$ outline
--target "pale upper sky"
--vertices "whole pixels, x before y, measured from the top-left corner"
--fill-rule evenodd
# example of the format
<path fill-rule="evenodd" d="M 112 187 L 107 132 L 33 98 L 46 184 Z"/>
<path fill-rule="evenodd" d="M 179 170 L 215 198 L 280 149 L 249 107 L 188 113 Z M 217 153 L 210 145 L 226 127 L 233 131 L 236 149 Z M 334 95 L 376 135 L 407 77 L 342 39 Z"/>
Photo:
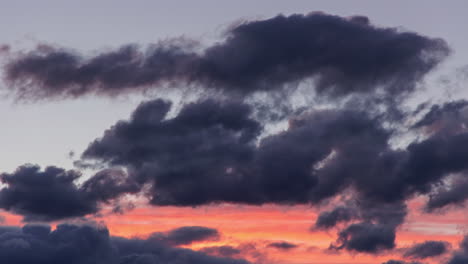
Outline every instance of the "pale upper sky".
<path fill-rule="evenodd" d="M 81 52 L 93 52 L 130 43 L 148 44 L 169 37 L 184 36 L 199 39 L 203 42 L 219 39 L 224 29 L 232 23 L 244 19 L 267 18 L 278 14 L 305 13 L 313 11 L 321 11 L 342 16 L 367 15 L 373 23 L 382 26 L 399 27 L 433 37 L 443 37 L 455 51 L 444 66 L 444 72 L 451 74 L 459 67 L 468 65 L 468 38 L 466 34 L 468 1 L 464 0 L 443 1 L 437 0 L 422 1 L 332 0 L 321 1 L 307 0 L 258 0 L 254 1 L 240 0 L 236 1 L 206 0 L 191 1 L 107 0 L 48 0 L 34 1 L 18 0 L 12 1 L 0 0 L 0 43 L 9 44 L 15 51 L 30 47 L 38 43 L 49 43 L 71 48 Z M 41 165 L 57 165 L 72 168 L 72 160 L 66 156 L 72 150 L 79 154 L 93 139 L 102 135 L 104 130 L 120 119 L 127 118 L 132 109 L 142 100 L 141 95 L 114 99 L 94 98 L 24 104 L 15 104 L 11 98 L 0 99 L 0 147 L 0 171 L 10 171 L 24 163 L 33 163 Z M 433 74 L 434 79 L 443 73 L 440 71 Z"/>

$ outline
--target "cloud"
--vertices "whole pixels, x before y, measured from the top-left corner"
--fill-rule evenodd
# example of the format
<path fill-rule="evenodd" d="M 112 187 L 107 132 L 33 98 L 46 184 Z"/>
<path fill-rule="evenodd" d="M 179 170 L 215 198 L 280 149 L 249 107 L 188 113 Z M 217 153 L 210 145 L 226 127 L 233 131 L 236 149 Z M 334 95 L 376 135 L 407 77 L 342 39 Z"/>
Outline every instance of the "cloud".
<path fill-rule="evenodd" d="M 49 226 L 43 226 L 27 225 L 22 228 L 6 229 L 0 233 L 0 262 L 15 264 L 36 263 L 41 264 L 70 263 L 74 264 L 91 263 L 100 263 L 104 264 L 118 263 L 127 264 L 162 263 L 195 264 L 199 263 L 208 264 L 247 264 L 248 261 L 209 256 L 203 253 L 186 249 L 174 248 L 151 237 L 147 239 L 129 239 L 118 237 L 111 237 L 106 227 L 85 225 L 81 226 L 65 224 L 60 224 L 53 232 Z"/>
<path fill-rule="evenodd" d="M 186 104 L 174 118 L 165 119 L 169 103 L 161 100 L 154 100 L 140 105 L 129 120 L 119 122 L 90 144 L 82 155 L 83 162 L 96 162 L 114 166 L 125 166 L 137 182 L 152 184 L 151 202 L 156 205 L 171 205 L 190 206 L 218 202 L 234 202 L 251 204 L 274 203 L 317 203 L 333 196 L 352 186 L 362 199 L 373 199 L 389 203 L 402 200 L 419 188 L 422 192 L 426 178 L 421 176 L 421 182 L 411 182 L 419 173 L 404 175 L 413 169 L 413 160 L 422 158 L 418 149 L 427 142 L 416 143 L 404 151 L 392 150 L 388 142 L 393 131 L 383 128 L 380 120 L 362 111 L 353 109 L 333 109 L 316 111 L 291 119 L 289 128 L 285 131 L 262 138 L 258 137 L 263 126 L 251 117 L 252 107 L 243 103 L 208 100 Z M 441 172 L 433 176 L 439 180 Z M 378 180 L 375 176 L 376 172 L 381 175 Z"/>
<path fill-rule="evenodd" d="M 441 105 L 437 104 L 430 107 L 429 111 L 419 120 L 415 123 L 414 128 L 422 128 L 430 134 L 435 133 L 442 135 L 451 135 L 466 132 L 466 128 L 468 119 L 468 101 L 462 100 L 458 100 L 456 101 L 450 101 L 445 103 Z"/>
<path fill-rule="evenodd" d="M 387 261 L 381 264 L 421 264 L 423 263 L 417 262 L 408 262 L 400 260 L 391 260 Z"/>
<path fill-rule="evenodd" d="M 40 167 L 35 165 L 24 165 L 19 167 L 12 173 L 2 173 L 0 176 L 2 181 L 6 186 L 0 189 L 0 208 L 4 209 L 23 216 L 25 221 L 49 221 L 82 216 L 98 212 L 100 203 L 108 203 L 112 200 L 126 193 L 131 193 L 141 190 L 136 186 L 128 182 L 124 174 L 120 171 L 110 169 L 101 171 L 84 182 L 80 187 L 74 182 L 82 176 L 79 172 L 72 170 L 66 170 L 61 168 L 50 166 L 41 171 Z"/>
<path fill-rule="evenodd" d="M 248 187 L 249 180 L 242 176 L 243 168 L 253 155 L 255 141 L 261 130 L 260 124 L 249 117 L 252 111 L 246 104 L 230 102 L 225 103 L 208 100 L 184 106 L 178 115 L 171 119 L 163 119 L 169 109 L 169 101 L 155 100 L 140 105 L 133 114 L 131 120 L 121 122 L 106 132 L 104 137 L 91 143 L 82 156 L 88 160 L 94 159 L 118 166 L 126 166 L 137 182 L 154 183 L 150 192 L 151 203 L 157 205 L 199 205 L 211 202 L 226 200 L 256 202 L 247 189 L 240 193 L 238 188 L 241 183 Z"/>
<path fill-rule="evenodd" d="M 150 236 L 152 240 L 157 240 L 161 242 L 172 246 L 189 245 L 195 242 L 210 240 L 218 240 L 220 235 L 218 230 L 206 227 L 198 226 L 185 226 L 163 233 L 154 233 Z"/>
<path fill-rule="evenodd" d="M 402 202 L 388 203 L 376 202 L 361 200 L 349 205 L 346 209 L 354 212 L 353 220 L 360 220 L 360 222 L 354 222 L 344 227 L 338 231 L 338 237 L 335 243 L 330 244 L 329 250 L 341 250 L 345 249 L 349 251 L 369 253 L 379 253 L 382 251 L 393 249 L 395 246 L 396 231 L 398 226 L 402 224 L 407 213 L 406 205 Z M 317 221 L 315 228 L 329 228 L 332 226 L 317 226 Z"/>
<path fill-rule="evenodd" d="M 173 87 L 195 86 L 229 93 L 248 94 L 258 91 L 281 90 L 286 85 L 314 77 L 317 92 L 331 96 L 339 96 L 355 93 L 373 93 L 379 89 L 390 97 L 412 92 L 422 77 L 448 55 L 449 49 L 443 40 L 430 38 L 411 32 L 406 32 L 393 28 L 378 27 L 371 24 L 367 17 L 345 18 L 317 12 L 305 15 L 297 14 L 287 16 L 281 15 L 263 20 L 242 22 L 229 28 L 224 39 L 208 47 L 200 48 L 194 41 L 178 38 L 159 42 L 143 49 L 135 45 L 128 45 L 93 56 L 84 56 L 70 50 L 40 44 L 37 49 L 14 56 L 6 65 L 4 76 L 7 83 L 18 97 L 38 99 L 54 97 L 78 97 L 88 94 L 113 95 L 135 91 Z"/>
<path fill-rule="evenodd" d="M 454 252 L 447 263 L 450 264 L 460 264 L 467 263 L 468 259 L 468 236 L 465 236 L 463 240 L 461 242 L 458 250 Z"/>
<path fill-rule="evenodd" d="M 392 227 L 384 225 L 368 223 L 360 223 L 356 224 L 353 224 L 340 231 L 336 244 L 330 245 L 330 249 L 338 250 L 345 249 L 351 251 L 370 253 L 377 253 L 383 250 L 393 249 L 395 246 L 395 231 Z"/>
<path fill-rule="evenodd" d="M 468 195 L 466 192 L 466 188 L 468 188 L 468 180 L 467 176 L 464 172 L 463 174 L 457 175 L 451 178 L 451 181 L 435 188 L 429 195 L 429 199 L 425 207 L 426 211 L 431 212 L 435 210 L 447 207 L 451 205 L 462 205 L 468 199 Z"/>
<path fill-rule="evenodd" d="M 295 244 L 285 241 L 279 241 L 277 242 L 273 242 L 268 244 L 267 247 L 274 248 L 280 250 L 282 250 L 287 251 L 299 247 L 297 246 L 299 245 Z"/>
<path fill-rule="evenodd" d="M 200 251 L 205 253 L 209 255 L 232 258 L 236 257 L 236 258 L 242 253 L 240 249 L 239 249 L 232 246 L 224 245 L 222 246 L 205 247 L 200 250 Z"/>
<path fill-rule="evenodd" d="M 209 255 L 239 259 L 239 258 L 246 259 L 254 263 L 269 263 L 273 262 L 268 257 L 266 253 L 262 250 L 263 246 L 260 246 L 253 242 L 248 242 L 246 243 L 241 243 L 237 245 L 226 245 L 207 247 L 200 249 L 200 251 L 205 253 Z"/>
<path fill-rule="evenodd" d="M 447 151 L 447 155 L 458 154 L 451 156 L 451 160 L 448 159 L 444 162 L 449 166 L 459 167 L 459 169 L 452 171 L 453 175 L 439 184 L 430 192 L 428 201 L 425 208 L 427 212 L 429 212 L 447 207 L 451 205 L 463 205 L 463 203 L 468 197 L 464 190 L 468 185 L 464 163 L 457 163 L 457 159 L 462 158 L 465 154 L 460 146 L 456 146 L 466 139 L 468 120 L 468 102 L 464 100 L 458 100 L 456 101 L 451 101 L 438 105 L 432 105 L 425 115 L 421 119 L 415 123 L 414 127 L 423 131 L 433 139 L 434 146 L 432 152 L 439 148 L 438 152 Z M 435 144 L 441 144 L 442 141 L 448 142 L 439 147 Z"/>
<path fill-rule="evenodd" d="M 183 38 L 162 41 L 145 48 L 129 45 L 92 56 L 84 56 L 70 50 L 44 45 L 30 52 L 13 54 L 6 66 L 4 76 L 9 87 L 17 97 L 30 99 L 73 98 L 88 95 L 114 96 L 124 93 L 183 88 L 199 92 L 214 91 L 223 95 L 186 104 L 175 115 L 169 115 L 172 106 L 169 101 L 158 99 L 141 103 L 128 120 L 121 120 L 107 130 L 87 147 L 76 164 L 81 166 L 96 165 L 107 167 L 80 184 L 75 183 L 82 176 L 77 172 L 48 166 L 43 172 L 36 166 L 22 166 L 15 172 L 1 174 L 6 187 L 0 190 L 0 207 L 23 216 L 26 221 L 40 220 L 44 221 L 57 220 L 97 213 L 103 204 L 113 205 L 119 211 L 118 199 L 127 194 L 143 193 L 154 206 L 198 206 L 225 202 L 255 205 L 268 204 L 320 204 L 345 193 L 349 195 L 346 202 L 320 214 L 315 224 L 315 229 L 328 229 L 339 226 L 337 241 L 329 245 L 331 249 L 375 254 L 394 248 L 397 228 L 403 223 L 407 213 L 406 200 L 422 194 L 429 195 L 428 211 L 451 204 L 460 204 L 468 197 L 460 192 L 466 184 L 463 176 L 468 168 L 468 151 L 463 148 L 468 142 L 466 127 L 465 100 L 432 106 L 423 117 L 408 129 L 424 136 L 397 149 L 391 144 L 396 136 L 395 126 L 405 126 L 387 114 L 379 114 L 373 104 L 390 101 L 385 111 L 415 117 L 400 110 L 399 99 L 415 91 L 419 82 L 450 53 L 445 41 L 393 28 L 378 27 L 362 16 L 346 18 L 320 13 L 311 13 L 306 15 L 281 15 L 263 20 L 242 22 L 229 28 L 222 40 L 207 47 Z M 274 97 L 275 92 L 290 92 L 302 80 L 312 80 L 315 92 L 329 99 L 353 95 L 353 99 L 334 108 L 314 109 L 310 106 L 292 115 L 288 109 L 289 128 L 274 134 L 264 134 L 266 124 L 255 115 L 262 111 L 282 111 L 278 105 L 260 105 L 243 97 L 258 92 L 266 92 L 280 102 L 284 97 Z M 218 237 L 217 230 L 199 227 L 186 227 L 154 235 L 148 239 L 170 247 Z M 146 252 L 138 255 L 127 255 L 121 263 L 144 263 L 161 260 Z M 212 248 L 206 250 L 219 255 L 236 253 L 230 248 Z M 116 244 L 129 245 L 133 243 L 148 247 L 143 240 L 114 240 Z M 288 248 L 287 242 L 269 245 L 279 248 Z M 25 247 L 23 241 L 15 240 L 16 246 Z M 457 174 L 453 185 L 448 179 Z M 371 103 L 365 100 L 369 96 L 375 100 Z"/>
<path fill-rule="evenodd" d="M 350 221 L 356 217 L 356 212 L 352 208 L 341 206 L 339 206 L 330 211 L 321 212 L 318 217 L 315 224 L 315 228 L 318 229 L 325 229 L 325 230 L 336 226 L 338 223 L 343 222 L 348 222 Z"/>
<path fill-rule="evenodd" d="M 82 162 L 96 162 L 101 165 L 126 167 L 131 181 L 136 182 L 138 186 L 150 185 L 147 194 L 154 205 L 196 206 L 224 202 L 258 205 L 267 203 L 286 204 L 317 204 L 348 191 L 352 193 L 350 204 L 321 215 L 318 220 L 318 227 L 332 227 L 338 223 L 355 222 L 340 231 L 338 240 L 333 248 L 375 253 L 393 248 L 396 229 L 404 220 L 406 213 L 405 201 L 415 195 L 433 193 L 444 179 L 455 173 L 460 173 L 468 168 L 468 152 L 461 147 L 467 144 L 468 133 L 463 132 L 447 137 L 440 133 L 429 134 L 421 140 L 412 142 L 405 148 L 395 149 L 389 144 L 395 131 L 384 126 L 386 119 L 352 107 L 309 111 L 299 116 L 291 117 L 288 129 L 279 133 L 261 137 L 262 124 L 252 117 L 253 106 L 235 101 L 202 100 L 185 105 L 174 117 L 165 118 L 171 104 L 158 99 L 140 104 L 129 120 L 119 121 L 99 138 L 92 142 L 82 155 Z"/>
<path fill-rule="evenodd" d="M 270 263 L 272 262 L 265 253 L 260 249 L 264 246 L 260 246 L 253 242 L 248 242 L 246 243 L 241 243 L 237 245 L 226 245 L 207 247 L 200 249 L 200 251 L 213 256 L 226 257 L 238 259 L 247 259 L 253 263 Z"/>
<path fill-rule="evenodd" d="M 114 166 L 125 166 L 138 182 L 152 183 L 151 202 L 156 205 L 168 205 L 191 206 L 219 202 L 233 202 L 251 204 L 274 203 L 314 203 L 330 197 L 357 181 L 364 188 L 370 192 L 376 187 L 366 178 L 373 176 L 360 165 L 376 159 L 379 152 L 388 150 L 389 132 L 383 129 L 377 120 L 373 120 L 361 112 L 333 110 L 318 111 L 304 117 L 291 120 L 290 127 L 287 131 L 264 138 L 257 144 L 262 126 L 250 116 L 252 110 L 250 106 L 240 103 L 208 100 L 196 102 L 185 106 L 174 118 L 164 120 L 160 105 L 168 103 L 160 100 L 156 100 L 141 104 L 128 121 L 121 121 L 105 132 L 103 137 L 92 142 L 82 155 L 84 161 L 95 161 Z M 319 167 L 325 163 L 328 156 L 330 159 L 326 166 Z M 356 174 L 341 173 L 345 171 Z M 363 179 L 352 179 L 356 176 Z"/>
<path fill-rule="evenodd" d="M 444 254 L 447 253 L 450 248 L 450 244 L 444 241 L 424 241 L 426 242 L 416 244 L 407 249 L 404 254 L 404 257 L 409 258 L 424 259 L 439 256 Z"/>

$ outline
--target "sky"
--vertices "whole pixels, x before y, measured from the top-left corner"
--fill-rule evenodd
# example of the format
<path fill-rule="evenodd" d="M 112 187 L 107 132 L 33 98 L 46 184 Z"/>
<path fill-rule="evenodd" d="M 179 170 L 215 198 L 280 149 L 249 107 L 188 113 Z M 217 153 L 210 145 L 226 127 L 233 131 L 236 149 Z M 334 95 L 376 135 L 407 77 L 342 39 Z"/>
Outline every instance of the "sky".
<path fill-rule="evenodd" d="M 10 263 L 160 263 L 236 263 L 297 264 L 308 263 L 353 264 L 468 263 L 468 217 L 466 213 L 468 154 L 463 146 L 468 143 L 468 95 L 464 90 L 468 77 L 468 50 L 466 1 L 293 1 L 63 1 L 0 1 L 0 65 L 0 121 L 3 125 L 0 134 L 0 210 L 0 260 L 8 259 Z"/>

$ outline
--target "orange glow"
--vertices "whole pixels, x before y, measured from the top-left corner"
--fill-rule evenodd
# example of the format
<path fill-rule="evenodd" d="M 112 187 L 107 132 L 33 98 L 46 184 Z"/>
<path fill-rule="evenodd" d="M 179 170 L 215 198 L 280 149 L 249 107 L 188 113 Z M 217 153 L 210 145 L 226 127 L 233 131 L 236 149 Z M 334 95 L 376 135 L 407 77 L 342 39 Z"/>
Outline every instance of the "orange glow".
<path fill-rule="evenodd" d="M 391 259 L 401 259 L 397 249 L 391 254 L 387 253 L 377 256 L 339 252 L 339 253 L 327 251 L 328 246 L 335 241 L 337 229 L 326 232 L 309 231 L 317 216 L 317 212 L 314 208 L 307 206 L 277 206 L 273 205 L 259 206 L 241 206 L 225 204 L 221 205 L 192 208 L 139 206 L 121 215 L 107 214 L 93 219 L 106 223 L 112 235 L 127 237 L 145 237 L 154 232 L 160 232 L 184 226 L 204 226 L 218 229 L 222 235 L 218 241 L 207 241 L 190 245 L 189 248 L 197 250 L 207 247 L 229 245 L 235 247 L 248 244 L 253 246 L 260 256 L 267 259 L 268 263 L 289 264 L 321 263 L 326 264 L 381 263 Z M 418 242 L 422 242 L 426 240 L 444 240 L 450 242 L 455 249 L 464 234 L 463 228 L 466 222 L 466 216 L 460 211 L 455 210 L 441 214 L 425 214 L 420 208 L 423 201 L 415 199 L 408 204 L 409 212 L 405 223 L 399 229 L 397 235 L 397 247 L 406 247 Z M 286 251 L 267 246 L 270 242 L 285 241 L 296 244 L 297 248 Z M 3 214 L 5 218 L 5 225 L 21 225 L 21 217 L 10 214 Z M 258 260 L 258 256 L 247 253 L 238 256 L 253 260 Z M 424 261 L 428 263 L 438 263 L 436 258 L 434 262 Z"/>
<path fill-rule="evenodd" d="M 254 243 L 259 251 L 264 252 L 269 260 L 278 263 L 381 263 L 389 259 L 400 259 L 399 255 L 384 254 L 379 256 L 372 256 L 364 254 L 352 254 L 343 252 L 339 254 L 327 252 L 328 245 L 336 240 L 336 229 L 329 232 L 311 232 L 310 228 L 317 217 L 317 211 L 308 206 L 278 206 L 270 205 L 258 207 L 252 206 L 218 205 L 194 208 L 160 207 L 140 207 L 123 215 L 110 215 L 100 219 L 106 222 L 112 234 L 126 237 L 135 236 L 145 236 L 153 232 L 165 231 L 182 226 L 194 225 L 211 227 L 220 230 L 222 236 L 219 241 L 211 241 L 191 245 L 190 248 L 197 250 L 205 247 L 227 245 L 236 246 L 245 243 Z M 421 212 L 420 207 L 421 201 L 416 200 L 409 203 L 410 213 L 405 224 L 401 226 L 397 234 L 397 246 L 402 247 L 427 240 L 444 240 L 450 242 L 455 249 L 463 233 L 458 227 L 466 223 L 463 213 L 456 211 L 441 215 L 426 214 Z M 273 241 L 285 241 L 299 245 L 298 247 L 288 251 L 283 251 L 266 246 Z"/>

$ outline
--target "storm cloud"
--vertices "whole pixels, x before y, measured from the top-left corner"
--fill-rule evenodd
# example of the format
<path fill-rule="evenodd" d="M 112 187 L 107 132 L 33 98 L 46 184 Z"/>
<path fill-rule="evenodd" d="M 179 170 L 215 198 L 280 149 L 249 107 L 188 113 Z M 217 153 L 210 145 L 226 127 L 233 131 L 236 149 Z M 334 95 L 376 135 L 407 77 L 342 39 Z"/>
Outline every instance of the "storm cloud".
<path fill-rule="evenodd" d="M 314 78 L 317 93 L 338 96 L 353 93 L 373 93 L 378 90 L 383 94 L 395 96 L 413 91 L 417 82 L 450 53 L 445 41 L 394 28 L 379 27 L 372 25 L 366 16 L 347 18 L 316 12 L 305 15 L 297 14 L 288 16 L 280 15 L 269 19 L 243 22 L 229 28 L 222 40 L 210 46 L 202 48 L 193 41 L 181 38 L 163 41 L 142 49 L 137 45 L 129 45 L 93 56 L 84 56 L 70 50 L 40 44 L 37 49 L 16 55 L 6 64 L 4 78 L 17 97 L 38 99 L 54 97 L 76 97 L 88 94 L 113 95 L 129 92 L 172 87 L 196 86 L 231 93 L 248 94 L 258 91 L 273 91 L 305 79 Z"/>

